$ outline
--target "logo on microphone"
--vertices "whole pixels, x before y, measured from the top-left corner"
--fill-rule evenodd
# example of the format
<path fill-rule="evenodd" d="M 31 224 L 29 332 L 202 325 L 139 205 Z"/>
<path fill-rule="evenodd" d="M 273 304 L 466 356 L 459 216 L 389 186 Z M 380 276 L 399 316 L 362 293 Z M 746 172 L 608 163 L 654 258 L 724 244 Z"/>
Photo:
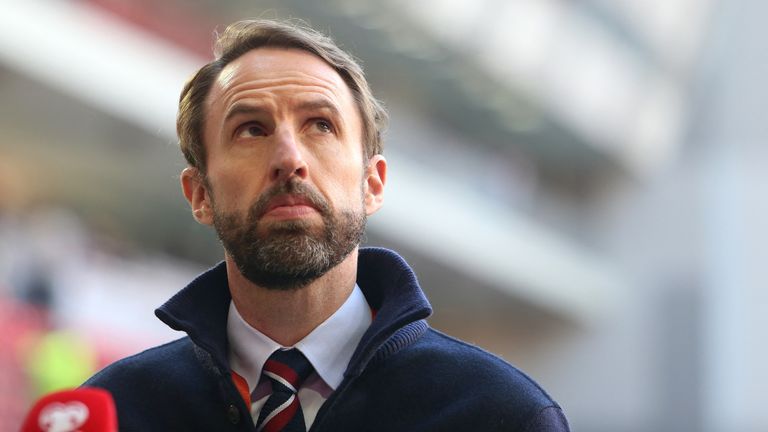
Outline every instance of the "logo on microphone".
<path fill-rule="evenodd" d="M 38 423 L 42 430 L 46 432 L 79 432 L 79 428 L 84 425 L 89 416 L 89 411 L 86 405 L 77 401 L 66 403 L 55 402 L 48 405 L 41 411 L 38 419 Z"/>

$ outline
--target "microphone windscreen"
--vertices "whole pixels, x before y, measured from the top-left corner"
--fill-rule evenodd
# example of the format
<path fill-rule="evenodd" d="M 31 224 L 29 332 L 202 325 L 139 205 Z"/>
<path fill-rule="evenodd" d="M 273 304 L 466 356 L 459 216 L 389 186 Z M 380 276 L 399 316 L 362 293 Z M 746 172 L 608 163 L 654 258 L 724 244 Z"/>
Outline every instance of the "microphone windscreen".
<path fill-rule="evenodd" d="M 21 432 L 117 432 L 117 416 L 114 401 L 111 395 L 105 389 L 84 387 L 76 389 L 60 391 L 49 394 L 41 398 L 33 405 L 22 426 Z"/>

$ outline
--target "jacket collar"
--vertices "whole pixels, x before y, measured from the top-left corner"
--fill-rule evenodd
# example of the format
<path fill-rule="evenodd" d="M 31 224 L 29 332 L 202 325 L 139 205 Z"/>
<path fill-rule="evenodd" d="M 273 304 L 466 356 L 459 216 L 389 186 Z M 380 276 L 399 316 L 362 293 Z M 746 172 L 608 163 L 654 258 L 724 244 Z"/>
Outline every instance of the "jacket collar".
<path fill-rule="evenodd" d="M 421 321 L 431 315 L 432 309 L 419 286 L 415 275 L 406 262 L 395 252 L 381 248 L 363 248 L 359 250 L 357 282 L 364 294 L 369 305 L 376 313 L 375 319 L 364 335 L 350 362 L 346 375 L 358 375 L 380 350 L 388 354 L 398 351 L 418 337 L 426 330 L 426 324 Z M 230 365 L 227 358 L 228 346 L 226 328 L 227 316 L 231 298 L 228 286 L 225 263 L 221 262 L 199 276 L 155 311 L 156 317 L 175 330 L 186 332 L 192 341 L 211 355 L 217 367 L 228 370 Z"/>

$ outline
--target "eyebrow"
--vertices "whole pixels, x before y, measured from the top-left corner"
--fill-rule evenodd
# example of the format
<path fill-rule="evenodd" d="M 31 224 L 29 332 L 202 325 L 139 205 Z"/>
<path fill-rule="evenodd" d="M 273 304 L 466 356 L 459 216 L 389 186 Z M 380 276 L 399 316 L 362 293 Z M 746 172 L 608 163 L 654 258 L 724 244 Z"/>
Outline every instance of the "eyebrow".
<path fill-rule="evenodd" d="M 326 110 L 330 111 L 333 116 L 341 117 L 340 111 L 336 105 L 332 102 L 325 99 L 312 99 L 310 100 L 302 101 L 297 105 L 296 109 L 300 111 L 311 111 Z"/>
<path fill-rule="evenodd" d="M 258 105 L 246 104 L 240 103 L 233 106 L 228 110 L 224 119 L 224 123 L 229 122 L 233 118 L 240 115 L 253 115 L 262 114 L 268 111 L 263 107 Z"/>
<path fill-rule="evenodd" d="M 313 111 L 326 110 L 330 111 L 333 116 L 341 118 L 341 114 L 339 109 L 333 102 L 323 99 L 314 99 L 301 102 L 294 108 L 299 111 Z M 268 112 L 268 109 L 260 105 L 256 105 L 248 103 L 239 103 L 234 105 L 228 110 L 224 119 L 225 124 L 233 118 L 240 115 L 247 115 L 252 116 Z"/>

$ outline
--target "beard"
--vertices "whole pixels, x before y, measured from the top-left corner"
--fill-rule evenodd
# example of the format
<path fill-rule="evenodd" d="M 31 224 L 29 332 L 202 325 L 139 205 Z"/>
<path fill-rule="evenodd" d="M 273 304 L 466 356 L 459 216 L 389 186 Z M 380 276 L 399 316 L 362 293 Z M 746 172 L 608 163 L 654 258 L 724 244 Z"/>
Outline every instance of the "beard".
<path fill-rule="evenodd" d="M 322 195 L 311 186 L 294 179 L 274 187 L 261 195 L 245 214 L 220 210 L 212 199 L 213 222 L 220 241 L 242 275 L 256 285 L 273 290 L 294 290 L 304 287 L 326 273 L 346 258 L 361 242 L 365 231 L 366 217 L 362 204 L 359 211 L 345 210 L 334 213 Z M 267 225 L 259 221 L 267 211 L 270 201 L 277 196 L 285 194 L 300 196 L 309 201 L 321 216 L 323 223 L 321 227 L 313 227 L 308 221 L 302 220 L 277 221 Z"/>

